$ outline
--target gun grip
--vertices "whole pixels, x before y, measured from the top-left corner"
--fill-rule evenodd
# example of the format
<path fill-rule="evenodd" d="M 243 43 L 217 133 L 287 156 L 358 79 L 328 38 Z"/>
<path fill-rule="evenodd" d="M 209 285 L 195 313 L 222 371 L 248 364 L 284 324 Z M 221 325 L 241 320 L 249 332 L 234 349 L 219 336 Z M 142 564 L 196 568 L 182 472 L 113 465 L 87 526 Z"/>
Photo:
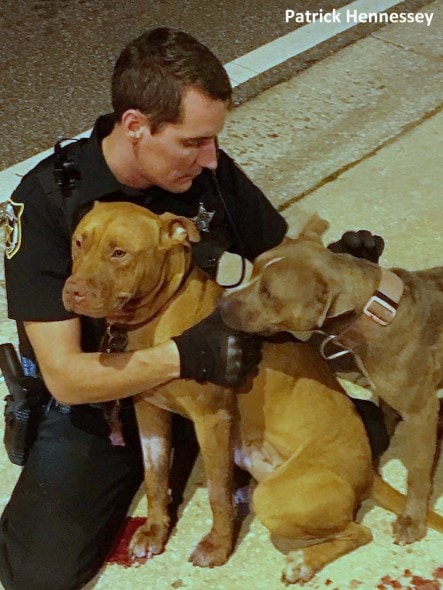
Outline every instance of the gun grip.
<path fill-rule="evenodd" d="M 22 367 L 15 348 L 12 343 L 6 343 L 4 344 L 0 344 L 0 367 L 8 389 L 13 396 L 16 392 L 21 398 L 21 387 L 20 382 L 24 375 Z"/>

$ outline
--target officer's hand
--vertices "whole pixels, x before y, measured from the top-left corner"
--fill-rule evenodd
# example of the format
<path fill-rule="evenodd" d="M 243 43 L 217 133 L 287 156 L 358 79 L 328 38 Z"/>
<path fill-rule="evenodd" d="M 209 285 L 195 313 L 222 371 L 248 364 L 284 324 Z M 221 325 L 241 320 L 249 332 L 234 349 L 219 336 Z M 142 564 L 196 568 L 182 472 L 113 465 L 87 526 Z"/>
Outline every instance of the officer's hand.
<path fill-rule="evenodd" d="M 365 259 L 377 263 L 384 249 L 384 241 L 381 236 L 373 234 L 366 230 L 360 230 L 358 231 L 349 231 L 344 233 L 339 241 L 332 243 L 328 247 L 332 252 L 339 253 L 348 253 L 355 257 Z"/>
<path fill-rule="evenodd" d="M 193 379 L 201 383 L 207 381 L 223 386 L 232 387 L 238 387 L 245 383 L 248 376 L 258 374 L 258 365 L 261 359 L 261 341 L 245 333 L 233 330 L 223 323 L 218 312 L 215 312 L 177 337 L 173 338 L 179 350 L 181 365 L 181 377 Z"/>

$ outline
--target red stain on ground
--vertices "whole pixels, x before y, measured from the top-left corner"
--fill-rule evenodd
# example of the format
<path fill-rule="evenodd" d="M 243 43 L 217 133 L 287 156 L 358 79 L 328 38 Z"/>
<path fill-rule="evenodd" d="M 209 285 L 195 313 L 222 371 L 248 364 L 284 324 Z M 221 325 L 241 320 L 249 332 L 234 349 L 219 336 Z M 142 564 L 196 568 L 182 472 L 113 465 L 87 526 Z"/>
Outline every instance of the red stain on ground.
<path fill-rule="evenodd" d="M 143 525 L 146 519 L 142 517 L 127 517 L 121 530 L 113 546 L 110 551 L 106 560 L 106 564 L 116 564 L 125 567 L 129 567 L 135 563 L 143 563 L 145 560 L 131 558 L 128 551 L 130 541 L 133 535 L 138 528 Z"/>
<path fill-rule="evenodd" d="M 443 566 L 438 566 L 432 573 L 432 579 L 427 579 L 414 574 L 410 569 L 405 569 L 399 580 L 388 575 L 383 576 L 377 586 L 377 590 L 441 590 L 441 584 L 439 580 L 443 579 Z M 129 554 L 128 549 L 131 538 L 137 529 L 144 524 L 146 518 L 140 517 L 127 517 L 121 530 L 106 560 L 106 564 L 116 564 L 125 567 L 129 567 L 135 563 L 142 563 L 147 560 L 132 559 Z M 325 586 L 329 585 L 332 581 L 326 579 Z"/>
<path fill-rule="evenodd" d="M 433 578 L 429 579 L 423 578 L 422 576 L 414 575 L 411 570 L 408 569 L 404 570 L 403 574 L 400 579 L 395 579 L 388 575 L 382 577 L 377 587 L 378 590 L 384 590 L 399 589 L 408 590 L 441 590 L 441 586 L 439 579 L 443 579 L 443 565 L 434 570 L 432 574 Z"/>

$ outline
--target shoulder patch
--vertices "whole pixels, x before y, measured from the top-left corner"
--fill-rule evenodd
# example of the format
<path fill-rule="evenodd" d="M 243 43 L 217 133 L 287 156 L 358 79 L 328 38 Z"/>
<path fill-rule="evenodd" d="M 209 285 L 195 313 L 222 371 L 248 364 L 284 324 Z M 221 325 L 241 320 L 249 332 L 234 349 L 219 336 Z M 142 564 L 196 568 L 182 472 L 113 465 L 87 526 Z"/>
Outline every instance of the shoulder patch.
<path fill-rule="evenodd" d="M 21 246 L 22 236 L 21 219 L 25 205 L 21 203 L 16 203 L 10 199 L 6 204 L 5 211 L 5 253 L 7 258 L 10 259 L 17 253 Z"/>

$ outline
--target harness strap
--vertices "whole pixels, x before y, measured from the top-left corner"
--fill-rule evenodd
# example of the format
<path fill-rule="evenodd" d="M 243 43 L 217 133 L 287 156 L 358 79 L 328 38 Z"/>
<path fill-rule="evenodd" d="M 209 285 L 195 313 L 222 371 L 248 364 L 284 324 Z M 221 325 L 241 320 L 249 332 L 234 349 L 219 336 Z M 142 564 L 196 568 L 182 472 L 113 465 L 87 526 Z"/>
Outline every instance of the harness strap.
<path fill-rule="evenodd" d="M 111 400 L 113 401 L 104 402 L 90 405 L 102 410 L 109 427 L 109 440 L 113 446 L 125 446 L 126 442 L 123 433 L 122 424 L 120 418 L 121 400 Z M 116 326 L 108 324 L 100 346 L 101 352 L 121 352 L 125 351 L 128 341 L 127 330 L 123 327 Z"/>

